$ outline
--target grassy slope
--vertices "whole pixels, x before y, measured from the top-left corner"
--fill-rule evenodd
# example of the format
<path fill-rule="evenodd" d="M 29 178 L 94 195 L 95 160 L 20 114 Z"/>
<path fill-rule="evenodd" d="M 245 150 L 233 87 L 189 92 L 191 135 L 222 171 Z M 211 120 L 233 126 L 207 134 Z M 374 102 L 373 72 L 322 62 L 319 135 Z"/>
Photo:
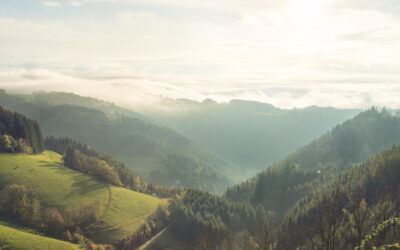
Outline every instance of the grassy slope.
<path fill-rule="evenodd" d="M 103 242 L 110 242 L 121 239 L 135 232 L 148 215 L 154 212 L 159 205 L 163 203 L 160 199 L 122 188 L 106 185 L 76 171 L 67 168 L 62 165 L 61 156 L 53 152 L 47 151 L 39 155 L 7 154 L 0 154 L 0 183 L 16 183 L 21 184 L 39 196 L 42 202 L 50 206 L 55 206 L 62 210 L 70 206 L 79 206 L 93 202 L 97 200 L 101 206 L 102 214 L 100 220 L 90 227 L 91 234 L 96 241 Z"/>
<path fill-rule="evenodd" d="M 82 249 L 77 245 L 66 242 L 42 236 L 31 233 L 15 227 L 6 223 L 0 222 L 0 248 L 5 249 L 36 249 L 40 250 L 51 249 L 57 250 L 70 249 Z"/>
<path fill-rule="evenodd" d="M 116 239 L 121 239 L 132 234 L 134 232 L 143 224 L 148 216 L 155 212 L 158 206 L 164 203 L 162 200 L 143 194 L 135 192 L 122 188 L 112 187 L 111 190 L 111 204 L 108 210 L 100 220 L 90 226 L 91 238 L 95 239 L 99 242 L 105 243 L 114 241 Z"/>

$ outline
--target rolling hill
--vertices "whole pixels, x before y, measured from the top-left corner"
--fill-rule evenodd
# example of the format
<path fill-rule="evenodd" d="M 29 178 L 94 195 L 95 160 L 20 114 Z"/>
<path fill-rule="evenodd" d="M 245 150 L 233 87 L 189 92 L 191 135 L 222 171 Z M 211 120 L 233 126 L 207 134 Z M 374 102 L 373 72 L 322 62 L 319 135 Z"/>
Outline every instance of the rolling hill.
<path fill-rule="evenodd" d="M 92 146 L 101 151 L 112 155 L 123 162 L 137 173 L 154 184 L 164 186 L 180 186 L 199 189 L 214 192 L 221 192 L 232 183 L 229 173 L 235 172 L 226 162 L 204 151 L 190 140 L 168 128 L 156 125 L 145 120 L 137 118 L 135 114 L 125 110 L 121 110 L 109 104 L 93 99 L 86 101 L 86 98 L 72 95 L 64 98 L 62 94 L 49 94 L 51 100 L 57 100 L 56 96 L 60 96 L 59 102 L 49 101 L 48 95 L 43 94 L 34 96 L 27 95 L 23 96 L 10 95 L 2 93 L 0 97 L 0 104 L 11 110 L 20 112 L 38 121 L 45 136 L 68 137 Z M 104 106 L 113 108 L 106 108 L 104 112 L 98 108 Z M 57 105 L 63 101 L 68 104 Z M 69 105 L 73 101 L 78 105 Z"/>
<path fill-rule="evenodd" d="M 52 207 L 56 207 L 62 211 L 79 207 L 95 202 L 99 202 L 101 214 L 100 219 L 93 224 L 87 227 L 87 232 L 93 240 L 97 242 L 108 243 L 115 242 L 133 234 L 145 222 L 146 218 L 156 211 L 157 207 L 164 204 L 164 201 L 154 197 L 118 187 L 111 186 L 100 182 L 90 177 L 70 169 L 63 166 L 60 155 L 50 151 L 46 151 L 38 155 L 14 154 L 0 154 L 0 183 L 13 183 L 23 185 L 29 190 L 39 197 L 43 204 Z"/>
<path fill-rule="evenodd" d="M 12 249 L 29 250 L 27 249 L 36 250 L 73 250 L 82 249 L 79 245 L 73 244 L 59 240 L 54 239 L 39 235 L 33 233 L 14 226 L 8 223 L 0 222 L 0 249 Z"/>

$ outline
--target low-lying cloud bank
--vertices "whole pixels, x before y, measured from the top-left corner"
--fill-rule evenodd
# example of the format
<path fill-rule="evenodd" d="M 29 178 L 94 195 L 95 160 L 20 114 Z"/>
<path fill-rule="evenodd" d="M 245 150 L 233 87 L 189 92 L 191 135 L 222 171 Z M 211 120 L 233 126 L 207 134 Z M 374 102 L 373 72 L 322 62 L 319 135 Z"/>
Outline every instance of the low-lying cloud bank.
<path fill-rule="evenodd" d="M 361 82 L 348 84 L 344 81 L 332 82 L 319 82 L 313 81 L 308 83 L 303 81 L 296 83 L 278 83 L 262 84 L 258 82 L 254 84 L 250 83 L 246 84 L 224 85 L 224 83 L 204 84 L 198 81 L 186 82 L 180 82 L 176 79 L 155 79 L 130 75 L 128 71 L 114 70 L 100 72 L 87 70 L 61 70 L 41 68 L 12 68 L 0 68 L 0 88 L 16 93 L 29 93 L 37 91 L 55 91 L 72 92 L 80 95 L 89 96 L 113 102 L 126 107 L 135 108 L 157 104 L 160 99 L 165 97 L 174 99 L 183 98 L 200 101 L 210 98 L 220 102 L 227 102 L 233 99 L 251 100 L 268 103 L 281 108 L 299 108 L 313 105 L 324 106 L 330 106 L 338 108 L 368 108 L 372 106 L 395 108 L 400 108 L 400 85 L 393 83 Z"/>

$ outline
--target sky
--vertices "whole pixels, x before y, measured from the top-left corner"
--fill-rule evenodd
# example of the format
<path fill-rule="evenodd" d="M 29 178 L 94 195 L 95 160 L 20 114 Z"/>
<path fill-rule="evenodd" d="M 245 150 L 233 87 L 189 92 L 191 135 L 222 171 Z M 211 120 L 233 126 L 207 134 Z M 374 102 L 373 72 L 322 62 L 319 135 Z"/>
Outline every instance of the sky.
<path fill-rule="evenodd" d="M 242 99 L 266 102 L 282 108 L 304 107 L 312 105 L 346 108 L 366 108 L 373 106 L 400 107 L 400 0 L 204 0 L 200 1 L 184 0 L 0 0 L 0 87 L 12 92 L 28 93 L 34 91 L 66 91 L 112 101 L 124 106 L 151 105 L 163 97 L 193 99 L 199 101 L 209 98 L 224 102 L 234 99 Z"/>

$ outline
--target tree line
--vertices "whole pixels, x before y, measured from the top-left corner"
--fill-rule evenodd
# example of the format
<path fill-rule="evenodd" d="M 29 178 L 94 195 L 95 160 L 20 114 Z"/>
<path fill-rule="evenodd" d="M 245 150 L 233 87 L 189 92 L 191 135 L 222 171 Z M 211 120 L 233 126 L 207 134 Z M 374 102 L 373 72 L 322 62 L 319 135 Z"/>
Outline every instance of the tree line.
<path fill-rule="evenodd" d="M 43 140 L 41 131 L 38 122 L 31 120 L 27 118 L 21 114 L 8 111 L 0 107 L 0 152 L 15 153 L 39 153 L 43 151 Z"/>

